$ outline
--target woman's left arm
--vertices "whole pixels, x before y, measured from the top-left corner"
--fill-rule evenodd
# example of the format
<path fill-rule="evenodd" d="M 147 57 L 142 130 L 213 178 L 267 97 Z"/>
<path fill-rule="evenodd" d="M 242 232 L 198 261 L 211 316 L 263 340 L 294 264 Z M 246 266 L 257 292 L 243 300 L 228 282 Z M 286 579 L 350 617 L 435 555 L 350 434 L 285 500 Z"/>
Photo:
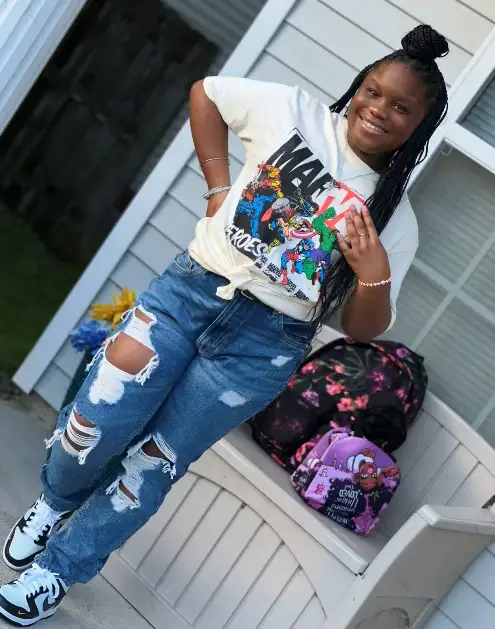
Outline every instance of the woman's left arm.
<path fill-rule="evenodd" d="M 342 309 L 341 322 L 345 334 L 360 342 L 369 342 L 387 330 L 395 317 L 393 309 L 401 283 L 414 257 L 415 249 L 389 257 L 380 240 L 368 211 L 364 210 L 361 216 L 355 211 L 346 216 L 346 225 L 348 242 L 339 234 L 339 243 L 342 253 L 353 270 L 358 281 L 355 290 Z M 394 280 L 377 286 L 365 286 L 362 284 L 374 284 L 390 280 Z"/>

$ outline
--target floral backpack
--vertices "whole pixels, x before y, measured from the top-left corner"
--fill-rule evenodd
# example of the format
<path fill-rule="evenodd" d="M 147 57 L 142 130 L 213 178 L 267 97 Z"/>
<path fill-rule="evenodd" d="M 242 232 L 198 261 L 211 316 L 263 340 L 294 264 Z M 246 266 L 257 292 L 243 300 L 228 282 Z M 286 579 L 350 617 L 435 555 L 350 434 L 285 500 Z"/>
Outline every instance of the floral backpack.
<path fill-rule="evenodd" d="M 428 380 L 422 357 L 397 342 L 387 341 L 365 344 L 342 338 L 324 346 L 302 364 L 283 393 L 251 421 L 253 437 L 272 458 L 290 472 L 293 473 L 324 434 L 331 430 L 342 428 L 351 430 L 355 421 L 365 416 L 363 436 L 379 448 L 390 454 L 405 441 L 408 430 L 421 408 L 425 396 Z"/>
<path fill-rule="evenodd" d="M 365 438 L 357 436 L 357 430 L 352 433 L 346 428 L 331 430 L 323 436 L 308 454 L 292 476 L 293 486 L 306 503 L 340 525 L 359 534 L 369 534 L 374 528 L 392 498 L 400 483 L 400 471 L 394 460 L 382 450 Z"/>

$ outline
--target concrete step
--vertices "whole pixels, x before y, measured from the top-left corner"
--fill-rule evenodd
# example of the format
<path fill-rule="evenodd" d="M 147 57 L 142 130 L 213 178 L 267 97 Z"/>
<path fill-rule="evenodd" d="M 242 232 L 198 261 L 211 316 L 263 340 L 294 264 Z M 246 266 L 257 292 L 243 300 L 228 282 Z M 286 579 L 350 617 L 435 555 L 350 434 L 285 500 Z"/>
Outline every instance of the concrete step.
<path fill-rule="evenodd" d="M 45 458 L 44 439 L 48 436 L 45 429 L 40 423 L 35 413 L 29 411 L 18 402 L 8 401 L 0 401 L 0 541 L 2 545 L 11 528 L 17 520 L 40 494 L 39 474 Z M 124 600 L 116 590 L 101 577 L 97 577 L 90 585 L 72 587 L 60 609 L 54 617 L 40 623 L 40 629 L 140 629 L 150 629 L 150 625 Z M 8 569 L 0 559 L 0 582 L 5 583 L 15 578 L 16 574 Z M 0 629 L 12 626 L 0 621 Z"/>

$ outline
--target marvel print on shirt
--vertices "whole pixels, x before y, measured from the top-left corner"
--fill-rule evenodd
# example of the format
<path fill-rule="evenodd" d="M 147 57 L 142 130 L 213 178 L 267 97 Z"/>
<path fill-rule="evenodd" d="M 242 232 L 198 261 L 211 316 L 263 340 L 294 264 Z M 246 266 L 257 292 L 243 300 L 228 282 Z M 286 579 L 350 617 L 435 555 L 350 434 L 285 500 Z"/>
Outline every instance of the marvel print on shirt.
<path fill-rule="evenodd" d="M 314 154 L 298 130 L 293 130 L 286 142 L 263 163 L 259 164 L 257 174 L 246 186 L 237 205 L 233 220 L 226 228 L 227 237 L 237 250 L 251 258 L 270 280 L 285 287 L 291 296 L 303 300 L 316 302 L 327 270 L 335 255 L 340 255 L 336 233 L 337 229 L 345 235 L 345 213 L 355 208 L 360 212 L 366 201 L 354 191 L 333 178 Z"/>

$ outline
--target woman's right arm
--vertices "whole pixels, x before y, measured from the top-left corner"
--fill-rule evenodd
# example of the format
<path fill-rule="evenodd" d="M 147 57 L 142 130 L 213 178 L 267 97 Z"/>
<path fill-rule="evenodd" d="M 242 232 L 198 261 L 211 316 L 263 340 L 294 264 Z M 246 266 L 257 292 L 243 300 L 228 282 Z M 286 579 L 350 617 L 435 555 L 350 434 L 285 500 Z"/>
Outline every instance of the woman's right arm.
<path fill-rule="evenodd" d="M 203 81 L 198 81 L 192 86 L 190 94 L 190 121 L 193 139 L 197 156 L 200 163 L 206 160 L 213 160 L 203 163 L 202 167 L 209 190 L 217 187 L 230 185 L 230 177 L 228 155 L 228 128 L 215 104 L 206 94 Z M 212 217 L 218 210 L 229 192 L 224 192 L 215 195 L 208 201 L 207 216 Z"/>
<path fill-rule="evenodd" d="M 244 78 L 220 77 L 209 77 L 194 84 L 191 90 L 190 107 L 191 129 L 199 161 L 221 158 L 203 163 L 203 170 L 209 189 L 230 184 L 228 157 L 228 127 L 240 138 L 246 150 L 247 158 L 256 160 L 273 146 L 273 139 L 285 136 L 288 126 L 293 123 L 293 115 L 299 91 L 288 86 L 256 81 Z M 213 196 L 209 201 L 207 215 L 212 217 L 224 201 L 226 193 Z"/>

